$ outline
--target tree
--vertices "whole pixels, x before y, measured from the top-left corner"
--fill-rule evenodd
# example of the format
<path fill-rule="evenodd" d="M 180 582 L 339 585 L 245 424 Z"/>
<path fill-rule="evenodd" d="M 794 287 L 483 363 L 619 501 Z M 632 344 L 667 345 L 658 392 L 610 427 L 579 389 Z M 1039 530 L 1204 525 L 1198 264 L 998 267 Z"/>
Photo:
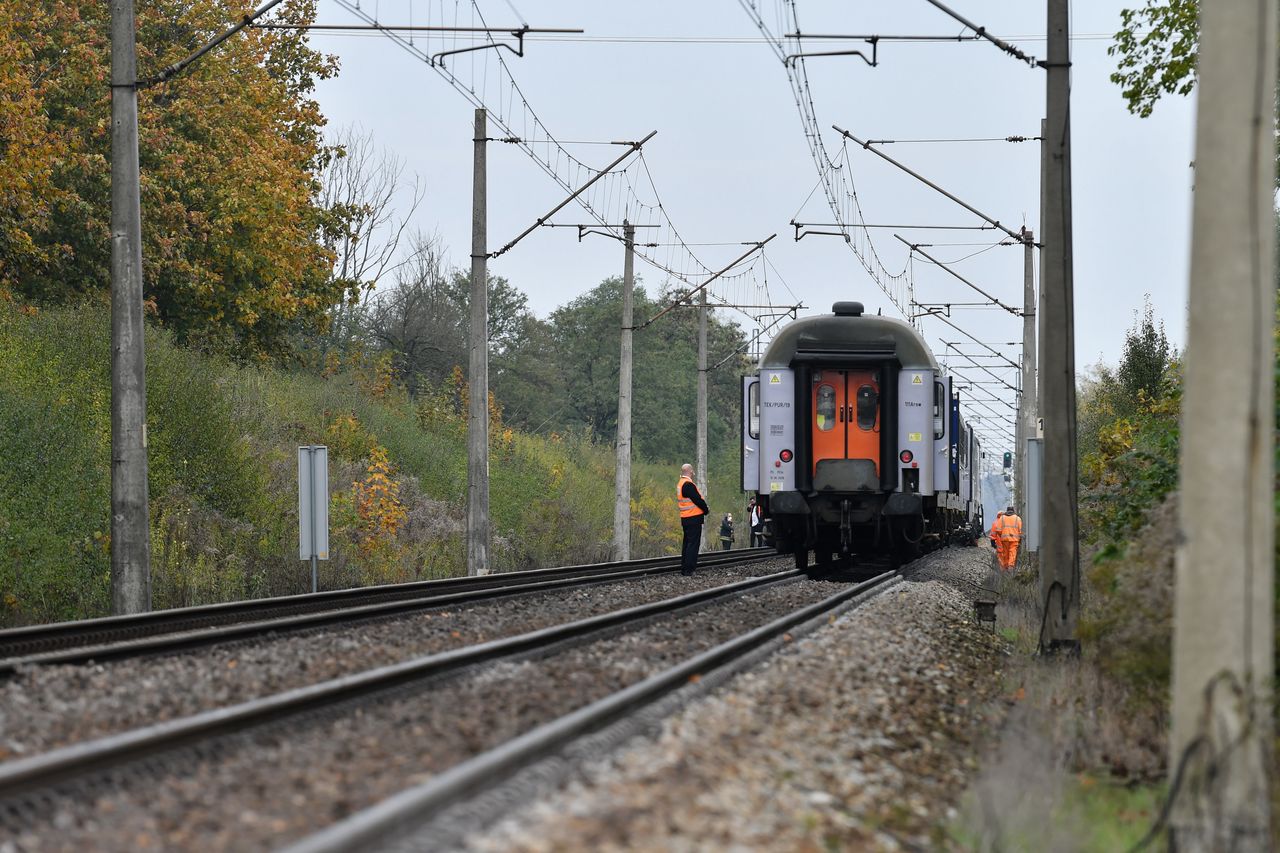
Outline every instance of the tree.
<path fill-rule="evenodd" d="M 1111 81 L 1121 86 L 1130 111 L 1142 117 L 1148 117 L 1163 94 L 1188 94 L 1194 89 L 1199 36 L 1198 0 L 1148 0 L 1142 9 L 1125 9 L 1121 11 L 1122 28 L 1115 36 L 1115 43 L 1108 48 L 1109 55 L 1120 57 L 1117 71 L 1111 75 Z"/>
<path fill-rule="evenodd" d="M 46 264 L 51 250 L 35 238 L 48 227 L 57 193 L 52 177 L 54 164 L 66 155 L 64 141 L 53 131 L 43 109 L 44 97 L 53 84 L 51 72 L 36 65 L 46 39 L 38 34 L 74 25 L 67 9 L 40 4 L 25 8 L 13 3 L 0 5 L 0 296 L 4 296 L 19 285 L 24 270 Z"/>
<path fill-rule="evenodd" d="M 375 296 L 358 316 L 358 324 L 374 349 L 390 353 L 396 373 L 411 393 L 416 393 L 420 378 L 438 384 L 447 380 L 455 366 L 467 366 L 470 341 L 470 276 L 458 270 L 447 268 L 444 249 L 438 237 L 416 235 L 410 255 L 397 266 L 395 286 Z M 502 276 L 488 277 L 490 378 L 492 390 L 510 389 L 514 396 L 524 393 L 514 387 L 513 371 L 527 378 L 547 375 L 553 354 L 546 351 L 546 332 L 527 307 L 527 297 Z M 538 348 L 543 366 L 538 368 L 529 364 L 532 348 Z"/>
<path fill-rule="evenodd" d="M 426 192 L 416 176 L 406 185 L 404 178 L 404 162 L 390 151 L 376 151 L 372 135 L 349 125 L 341 130 L 332 139 L 332 153 L 320 180 L 319 206 L 336 217 L 341 227 L 325 235 L 328 248 L 334 253 L 333 282 L 346 296 L 330 310 L 330 327 L 324 343 L 328 346 L 345 347 L 355 335 L 361 307 L 387 272 L 392 269 L 403 235 Z M 438 240 L 419 238 L 412 257 L 439 263 Z M 406 197 L 399 206 L 395 201 L 402 196 Z"/>
<path fill-rule="evenodd" d="M 643 458 L 667 461 L 687 460 L 693 456 L 695 437 L 697 311 L 687 307 L 674 310 L 650 326 L 637 330 L 634 336 L 633 431 L 636 452 Z M 550 318 L 572 422 L 606 442 L 614 441 L 616 434 L 622 280 L 614 277 L 554 312 Z M 738 407 L 738 377 L 727 365 L 708 376 L 708 442 L 710 454 L 735 436 Z M 741 330 L 710 312 L 708 327 L 709 367 L 742 346 L 744 340 Z M 651 300 L 641 285 L 634 292 L 634 315 L 639 325 L 675 299 L 673 294 L 663 294 L 661 300 Z"/>
<path fill-rule="evenodd" d="M 1165 94 L 1187 95 L 1194 90 L 1199 42 L 1199 0 L 1148 0 L 1142 9 L 1126 9 L 1121 12 L 1123 26 L 1108 49 L 1109 55 L 1120 57 L 1118 69 L 1109 79 L 1121 86 L 1130 111 L 1144 118 L 1151 114 L 1157 101 Z M 1280 164 L 1280 134 L 1277 134 L 1277 163 Z M 1277 171 L 1277 188 L 1280 189 L 1280 167 Z"/>
<path fill-rule="evenodd" d="M 1097 452 L 1109 432 L 1113 432 L 1117 424 L 1133 419 L 1153 403 L 1161 401 L 1167 390 L 1166 379 L 1176 360 L 1162 323 L 1156 320 L 1148 298 L 1141 313 L 1136 312 L 1133 326 L 1126 330 L 1121 361 L 1114 367 L 1099 363 L 1092 368 L 1091 375 L 1082 382 L 1077 399 L 1079 455 L 1082 460 Z"/>
<path fill-rule="evenodd" d="M 467 322 L 450 291 L 441 242 L 437 236 L 416 235 L 412 252 L 397 268 L 395 286 L 376 296 L 356 318 L 356 324 L 377 350 L 391 354 L 393 368 L 412 396 L 416 393 L 421 379 L 441 384 L 455 365 L 466 363 L 466 349 L 463 330 Z"/>
<path fill-rule="evenodd" d="M 519 343 L 526 322 L 531 316 L 526 295 L 502 276 L 489 275 L 487 283 L 488 291 L 488 326 L 489 348 L 491 356 L 502 356 Z M 456 307 L 466 319 L 464 326 L 464 338 L 466 346 L 470 347 L 470 308 L 471 280 L 469 271 L 454 270 L 448 282 L 448 292 Z"/>
<path fill-rule="evenodd" d="M 324 119 L 310 93 L 316 81 L 335 74 L 336 63 L 307 46 L 305 30 L 248 28 L 174 79 L 138 91 L 145 296 L 152 313 L 185 341 L 257 356 L 283 351 L 297 326 L 322 326 L 328 308 L 342 299 L 341 287 L 330 276 L 333 258 L 321 236 L 342 229 L 341 215 L 318 205 L 316 175 L 329 155 L 319 136 Z M 109 290 L 110 68 L 109 5 L 92 0 L 48 0 L 37 4 L 5 4 L 0 16 L 0 144 L 4 190 L 0 190 L 0 285 L 33 302 L 64 302 Z M 155 0 L 137 9 L 138 76 L 144 79 L 208 42 L 251 8 L 241 0 Z M 277 22 L 303 24 L 314 20 L 314 0 L 292 0 L 272 16 Z"/>
<path fill-rule="evenodd" d="M 1172 360 L 1172 351 L 1162 322 L 1156 322 L 1149 296 L 1145 299 L 1141 316 L 1135 315 L 1135 324 L 1126 334 L 1122 357 L 1116 373 L 1116 379 L 1120 392 L 1128 399 L 1136 400 L 1140 394 L 1145 394 L 1147 398 L 1154 399 L 1160 395 L 1162 379 Z"/>
<path fill-rule="evenodd" d="M 517 339 L 503 352 L 495 356 L 491 362 L 492 390 L 502 407 L 504 423 L 530 432 L 563 431 L 569 426 L 569 396 L 560 367 L 561 354 L 558 350 L 553 325 L 529 314 L 523 320 Z"/>

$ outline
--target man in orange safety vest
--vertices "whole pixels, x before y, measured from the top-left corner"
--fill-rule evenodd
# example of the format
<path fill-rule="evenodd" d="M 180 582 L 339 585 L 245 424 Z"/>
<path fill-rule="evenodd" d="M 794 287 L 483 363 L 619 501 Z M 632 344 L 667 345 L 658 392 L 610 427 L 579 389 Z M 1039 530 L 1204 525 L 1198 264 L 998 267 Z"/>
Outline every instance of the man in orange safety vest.
<path fill-rule="evenodd" d="M 709 514 L 709 508 L 693 479 L 693 465 L 684 464 L 677 484 L 676 499 L 683 532 L 682 553 L 682 575 L 693 575 L 701 545 L 704 517 Z"/>
<path fill-rule="evenodd" d="M 1008 572 L 1014 570 L 1019 544 L 1022 537 L 1022 521 L 1011 505 L 1002 513 L 998 513 L 990 531 L 990 536 L 996 548 L 997 555 L 1002 571 Z"/>

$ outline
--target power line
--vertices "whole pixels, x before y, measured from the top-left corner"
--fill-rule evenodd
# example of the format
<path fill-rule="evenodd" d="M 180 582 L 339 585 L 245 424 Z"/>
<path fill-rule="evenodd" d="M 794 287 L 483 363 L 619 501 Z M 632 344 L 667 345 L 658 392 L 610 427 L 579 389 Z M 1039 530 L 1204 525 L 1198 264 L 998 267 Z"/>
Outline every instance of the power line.
<path fill-rule="evenodd" d="M 1003 40 L 987 32 L 986 28 L 975 24 L 952 10 L 937 0 L 925 0 L 969 29 L 974 31 L 978 37 L 984 38 L 994 44 L 1003 51 L 1033 67 L 1037 64 L 1035 58 L 1026 54 L 1017 48 Z"/>
<path fill-rule="evenodd" d="M 755 47 L 772 44 L 771 39 L 760 37 L 655 35 L 651 36 L 601 35 L 584 34 L 579 36 L 531 35 L 525 38 L 529 42 L 575 44 L 611 44 L 697 46 Z M 318 35 L 355 38 L 377 36 L 373 31 L 342 31 L 323 24 L 311 25 Z M 1110 33 L 1083 33 L 1072 35 L 1072 42 L 1112 41 L 1115 35 Z M 1044 42 L 1045 35 L 1028 35 L 1008 36 L 1005 40 L 1011 43 Z M 837 43 L 835 39 L 807 35 L 803 36 L 806 41 Z M 921 41 L 904 40 L 900 44 L 936 45 L 936 41 Z M 387 24 L 386 29 L 406 29 L 400 26 Z"/>
<path fill-rule="evenodd" d="M 452 22 L 443 17 L 437 24 L 429 20 L 423 27 L 437 27 L 440 31 L 427 30 L 417 42 L 382 24 L 352 0 L 336 0 L 338 5 L 424 63 L 428 65 L 477 108 L 485 108 L 504 141 L 512 140 L 568 194 L 598 171 L 573 155 L 550 131 L 522 93 L 502 53 L 487 53 L 478 60 L 473 52 L 469 62 L 450 63 L 449 68 L 433 60 L 431 51 L 440 48 L 436 56 L 456 50 L 459 34 L 464 29 L 494 45 L 493 35 L 508 31 L 488 25 L 477 5 L 473 1 L 469 23 L 455 7 Z M 636 250 L 636 255 L 669 276 L 691 285 L 690 276 L 709 274 L 711 269 L 693 254 L 660 203 L 648 206 L 637 193 L 628 169 L 611 176 L 577 200 L 580 206 L 603 225 L 630 217 L 633 221 L 660 220 L 668 236 L 660 241 L 675 243 L 684 250 L 679 256 L 669 252 L 665 263 L 655 252 Z M 657 188 L 651 175 L 647 175 L 651 187 Z"/>
<path fill-rule="evenodd" d="M 962 138 L 929 138 L 907 139 L 875 139 L 867 140 L 867 145 L 899 144 L 961 143 L 1003 142 L 1012 143 L 1019 143 L 1031 141 L 1040 141 L 1042 137 L 1031 137 L 1016 135 L 1002 137 Z"/>
<path fill-rule="evenodd" d="M 851 177 L 847 155 L 838 163 L 828 154 L 808 77 L 806 61 L 796 55 L 802 52 L 800 39 L 779 37 L 773 33 L 765 22 L 756 0 L 739 0 L 741 6 L 755 24 L 784 68 L 801 121 L 803 131 L 827 202 L 838 224 L 837 236 L 841 236 L 869 276 L 905 317 L 909 314 L 909 295 L 913 287 L 909 262 L 896 274 L 884 265 L 867 230 L 849 231 L 866 220 Z M 779 28 L 801 34 L 795 0 L 782 0 L 785 10 L 779 9 Z M 786 28 L 781 25 L 784 14 L 788 18 Z"/>

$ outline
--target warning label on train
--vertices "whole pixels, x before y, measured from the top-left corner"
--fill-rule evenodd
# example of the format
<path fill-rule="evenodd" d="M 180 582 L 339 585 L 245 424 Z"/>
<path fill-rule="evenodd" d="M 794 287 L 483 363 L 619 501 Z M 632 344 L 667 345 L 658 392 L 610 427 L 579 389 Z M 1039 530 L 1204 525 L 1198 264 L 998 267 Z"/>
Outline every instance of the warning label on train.
<path fill-rule="evenodd" d="M 922 384 L 922 374 L 913 374 L 912 379 L 912 384 L 917 385 Z"/>
<path fill-rule="evenodd" d="M 769 384 L 781 384 L 781 379 L 780 374 L 772 373 L 770 375 Z"/>

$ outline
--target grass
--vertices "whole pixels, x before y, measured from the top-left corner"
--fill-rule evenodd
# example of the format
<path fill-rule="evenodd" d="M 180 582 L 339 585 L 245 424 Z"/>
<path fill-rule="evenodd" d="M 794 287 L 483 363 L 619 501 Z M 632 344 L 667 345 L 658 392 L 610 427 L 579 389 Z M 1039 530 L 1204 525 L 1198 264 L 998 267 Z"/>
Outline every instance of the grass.
<path fill-rule="evenodd" d="M 435 411 L 429 418 L 381 373 L 377 364 L 355 362 L 325 376 L 266 365 L 240 364 L 179 347 L 163 329 L 147 329 L 148 425 L 154 607 L 159 608 L 301 592 L 309 589 L 309 569 L 297 557 L 296 447 L 304 443 L 330 446 L 331 560 L 321 564 L 321 586 L 331 588 L 454 575 L 465 571 L 466 425 L 460 413 Z M 0 601 L 0 627 L 108 614 L 110 568 L 110 339 L 107 306 L 91 305 L 31 313 L 0 302 Z M 496 571 L 607 559 L 612 536 L 614 451 L 571 436 L 526 436 L 504 428 L 496 410 L 491 453 L 492 561 Z M 679 525 L 673 509 L 677 465 L 637 462 L 632 472 L 633 557 L 672 553 L 679 547 Z M 713 465 L 713 510 L 740 514 L 736 458 Z"/>
<path fill-rule="evenodd" d="M 1086 647 L 1084 658 L 1043 660 L 1035 657 L 1039 635 L 1039 589 L 1034 564 L 997 579 L 1000 596 L 997 630 L 1014 654 L 1004 680 L 1003 725 L 982 758 L 980 770 L 963 799 L 954 820 L 939 828 L 939 843 L 967 850 L 1125 850 L 1141 839 L 1154 822 L 1163 801 L 1165 711 L 1162 703 L 1100 666 L 1096 649 Z M 1085 600 L 1085 608 L 1098 607 L 1097 601 Z"/>
<path fill-rule="evenodd" d="M 1155 824 L 1164 801 L 1164 785 L 1119 785 L 1086 773 L 1060 778 L 1050 796 L 1022 798 L 1014 808 L 991 803 L 979 805 L 972 791 L 961 806 L 961 819 L 945 830 L 943 837 L 948 846 L 964 850 L 1038 850 L 1127 851 L 1144 839 Z M 1151 842 L 1150 850 L 1162 849 L 1165 835 L 1162 830 Z M 981 812 L 988 814 L 981 826 L 975 826 L 971 815 Z"/>

